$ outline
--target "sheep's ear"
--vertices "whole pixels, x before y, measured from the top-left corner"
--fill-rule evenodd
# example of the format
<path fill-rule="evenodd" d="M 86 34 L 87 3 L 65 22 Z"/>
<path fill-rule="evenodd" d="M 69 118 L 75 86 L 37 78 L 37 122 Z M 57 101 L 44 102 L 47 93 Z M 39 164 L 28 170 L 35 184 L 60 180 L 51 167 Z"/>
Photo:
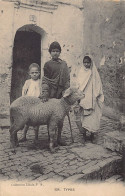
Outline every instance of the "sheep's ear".
<path fill-rule="evenodd" d="M 63 96 L 64 98 L 69 96 L 72 92 L 72 91 L 69 87 L 65 92 Z"/>

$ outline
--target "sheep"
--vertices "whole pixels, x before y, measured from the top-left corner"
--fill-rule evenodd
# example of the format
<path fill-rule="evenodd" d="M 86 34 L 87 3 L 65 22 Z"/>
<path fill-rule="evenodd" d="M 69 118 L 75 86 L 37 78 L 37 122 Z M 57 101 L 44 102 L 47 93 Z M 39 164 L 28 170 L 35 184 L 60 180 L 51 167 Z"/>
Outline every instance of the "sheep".
<path fill-rule="evenodd" d="M 17 99 L 11 104 L 10 109 L 10 137 L 11 147 L 13 148 L 13 152 L 15 152 L 15 148 L 18 144 L 17 133 L 18 131 L 23 129 L 25 124 L 29 125 L 34 127 L 40 125 L 47 125 L 47 129 L 49 134 L 49 147 L 51 152 L 54 152 L 55 132 L 56 128 L 59 128 L 57 129 L 58 131 L 57 142 L 60 143 L 61 137 L 61 133 L 63 126 L 63 122 L 65 117 L 69 112 L 71 107 L 75 102 L 84 97 L 83 92 L 78 89 L 72 88 L 68 88 L 65 92 L 62 98 L 60 99 L 55 99 L 55 98 L 48 100 L 49 101 L 43 103 L 39 98 L 35 97 L 24 96 Z"/>

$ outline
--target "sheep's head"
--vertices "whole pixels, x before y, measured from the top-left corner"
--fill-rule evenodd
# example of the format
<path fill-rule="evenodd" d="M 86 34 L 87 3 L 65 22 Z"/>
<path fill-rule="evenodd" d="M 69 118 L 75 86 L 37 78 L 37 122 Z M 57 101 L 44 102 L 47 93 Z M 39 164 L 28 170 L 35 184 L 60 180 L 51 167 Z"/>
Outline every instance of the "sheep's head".
<path fill-rule="evenodd" d="M 68 88 L 65 92 L 63 96 L 63 98 L 67 100 L 70 104 L 71 105 L 72 105 L 77 101 L 83 98 L 84 98 L 85 95 L 84 95 L 82 91 L 77 88 Z"/>

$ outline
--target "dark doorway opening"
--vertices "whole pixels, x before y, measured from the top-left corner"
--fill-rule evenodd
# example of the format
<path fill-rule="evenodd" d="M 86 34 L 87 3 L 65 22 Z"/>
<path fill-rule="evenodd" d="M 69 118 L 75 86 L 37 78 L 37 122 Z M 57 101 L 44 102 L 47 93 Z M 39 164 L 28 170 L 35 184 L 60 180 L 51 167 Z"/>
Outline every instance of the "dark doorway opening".
<path fill-rule="evenodd" d="M 22 88 L 24 84 L 25 80 L 29 79 L 28 70 L 29 67 L 31 63 L 39 63 L 37 64 L 41 65 L 41 35 L 35 32 L 19 31 L 18 30 L 15 36 L 13 52 L 13 59 L 12 74 L 11 87 L 10 102 L 12 102 L 16 99 L 22 95 Z"/>

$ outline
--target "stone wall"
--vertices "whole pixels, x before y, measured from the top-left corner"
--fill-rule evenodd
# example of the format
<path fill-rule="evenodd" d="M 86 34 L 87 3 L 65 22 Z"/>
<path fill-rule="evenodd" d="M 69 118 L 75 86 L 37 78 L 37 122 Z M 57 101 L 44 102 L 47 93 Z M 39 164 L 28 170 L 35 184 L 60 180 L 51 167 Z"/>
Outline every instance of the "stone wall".
<path fill-rule="evenodd" d="M 2 112 L 4 112 L 5 108 L 9 108 L 9 96 L 10 90 L 9 92 L 11 81 L 11 75 L 12 57 L 13 39 L 13 18 L 14 8 L 12 3 L 7 4 L 9 3 L 4 4 L 4 10 L 3 8 L 3 4 L 4 3 L 0 2 L 0 23 L 1 24 L 0 27 L 0 93 L 0 104 Z M 10 10 L 9 12 L 7 11 Z"/>
<path fill-rule="evenodd" d="M 105 105 L 125 113 L 125 74 L 125 38 L 124 34 L 125 30 L 125 1 L 92 1 L 86 0 L 88 1 L 84 1 L 84 50 L 84 54 L 88 53 L 92 55 L 97 67 L 98 67 L 102 80 L 104 93 L 105 97 Z"/>

